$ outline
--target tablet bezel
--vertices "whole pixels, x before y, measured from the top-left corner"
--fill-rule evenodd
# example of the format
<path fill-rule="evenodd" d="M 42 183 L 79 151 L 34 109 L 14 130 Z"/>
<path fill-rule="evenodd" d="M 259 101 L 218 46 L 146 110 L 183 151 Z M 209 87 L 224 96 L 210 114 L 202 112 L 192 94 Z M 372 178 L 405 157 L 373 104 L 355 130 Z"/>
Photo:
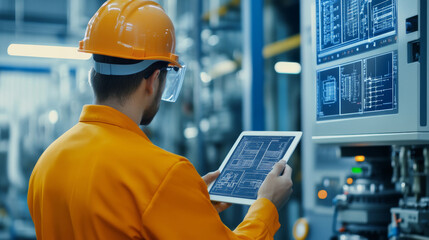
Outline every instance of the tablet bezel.
<path fill-rule="evenodd" d="M 241 140 L 245 136 L 279 136 L 294 137 L 293 141 L 287 150 L 285 154 L 280 160 L 286 160 L 286 164 L 293 153 L 301 138 L 303 132 L 297 131 L 243 131 L 237 139 L 220 166 L 218 171 L 222 172 L 224 168 L 229 161 L 231 157 Z M 209 186 L 208 189 L 209 194 L 212 201 L 233 203 L 249 205 L 253 204 L 257 200 L 253 199 L 250 199 L 242 197 L 229 197 L 215 194 L 211 194 L 210 191 L 215 182 L 214 180 Z"/>

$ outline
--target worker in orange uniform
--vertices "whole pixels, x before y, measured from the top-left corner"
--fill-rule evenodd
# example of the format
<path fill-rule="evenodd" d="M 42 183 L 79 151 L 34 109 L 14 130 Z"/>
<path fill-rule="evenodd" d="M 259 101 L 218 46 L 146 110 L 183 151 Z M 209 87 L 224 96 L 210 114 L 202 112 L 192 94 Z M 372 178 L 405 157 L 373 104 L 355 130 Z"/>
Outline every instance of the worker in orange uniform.
<path fill-rule="evenodd" d="M 109 0 L 100 8 L 89 22 L 84 39 L 80 43 L 80 51 L 93 54 L 94 65 L 90 73 L 90 82 L 95 95 L 95 104 L 84 106 L 78 123 L 49 146 L 37 162 L 30 179 L 28 194 L 28 203 L 38 240 L 54 240 L 77 239 L 81 240 L 108 239 L 179 239 L 184 240 L 199 239 L 272 239 L 279 226 L 277 210 L 292 193 L 291 168 L 283 162 L 277 163 L 260 188 L 256 202 L 251 206 L 242 223 L 233 232 L 221 222 L 218 212 L 229 206 L 221 203 L 211 204 L 206 185 L 215 180 L 219 173 L 211 173 L 201 178 L 191 163 L 185 158 L 166 151 L 152 144 L 138 126 L 149 124 L 158 111 L 160 100 L 175 101 L 180 90 L 185 66 L 175 54 L 175 33 L 173 24 L 160 5 L 152 1 L 136 0 Z"/>

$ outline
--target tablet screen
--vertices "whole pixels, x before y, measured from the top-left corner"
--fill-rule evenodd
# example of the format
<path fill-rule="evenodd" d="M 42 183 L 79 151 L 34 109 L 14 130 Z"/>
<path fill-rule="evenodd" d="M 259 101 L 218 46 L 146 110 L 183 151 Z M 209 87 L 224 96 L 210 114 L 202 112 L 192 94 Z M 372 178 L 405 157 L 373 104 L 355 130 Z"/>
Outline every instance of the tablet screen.
<path fill-rule="evenodd" d="M 295 137 L 293 136 L 243 136 L 241 140 L 235 149 L 221 173 L 212 186 L 209 193 L 212 194 L 228 197 L 237 197 L 251 199 L 256 199 L 258 190 L 267 175 L 271 170 L 274 164 L 283 158 Z"/>

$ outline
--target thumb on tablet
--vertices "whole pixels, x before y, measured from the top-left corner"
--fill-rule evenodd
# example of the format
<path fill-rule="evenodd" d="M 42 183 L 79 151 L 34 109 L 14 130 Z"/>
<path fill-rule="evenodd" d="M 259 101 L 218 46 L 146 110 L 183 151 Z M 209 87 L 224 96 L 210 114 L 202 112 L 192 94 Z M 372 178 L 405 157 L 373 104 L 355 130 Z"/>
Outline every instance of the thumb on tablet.
<path fill-rule="evenodd" d="M 271 201 L 276 207 L 278 211 L 289 198 L 293 190 L 292 189 L 293 183 L 291 177 L 292 170 L 290 166 L 286 165 L 284 159 L 275 164 L 272 170 L 267 176 L 261 186 L 258 192 L 258 198 L 265 198 Z M 282 174 L 283 170 L 285 172 Z"/>
<path fill-rule="evenodd" d="M 274 176 L 278 176 L 281 175 L 284 170 L 286 166 L 286 161 L 284 160 L 280 160 L 280 161 L 276 163 L 273 167 L 273 168 L 270 173 L 271 174 L 276 175 Z"/>
<path fill-rule="evenodd" d="M 215 181 L 218 176 L 219 176 L 220 172 L 219 170 L 215 170 L 217 171 L 210 172 L 202 177 L 202 178 L 206 184 L 207 186 L 211 184 L 214 180 Z"/>

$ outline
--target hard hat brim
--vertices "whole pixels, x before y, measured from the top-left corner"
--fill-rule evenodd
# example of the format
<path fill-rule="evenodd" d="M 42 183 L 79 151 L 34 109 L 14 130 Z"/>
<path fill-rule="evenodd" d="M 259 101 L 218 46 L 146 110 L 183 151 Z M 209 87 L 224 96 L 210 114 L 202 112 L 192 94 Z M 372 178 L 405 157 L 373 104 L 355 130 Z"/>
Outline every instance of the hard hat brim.
<path fill-rule="evenodd" d="M 181 68 L 183 67 L 179 62 L 177 55 L 174 55 L 177 60 L 176 59 L 172 59 L 172 57 L 160 56 L 143 57 L 145 58 L 140 57 L 124 56 L 123 56 L 119 54 L 118 55 L 114 54 L 116 55 L 110 55 L 108 56 L 122 58 L 126 59 L 141 60 L 154 60 L 165 61 L 170 63 L 170 65 L 175 66 Z M 78 51 L 81 52 L 89 53 L 94 54 L 105 55 L 105 53 L 91 50 L 91 51 L 79 48 Z"/>

